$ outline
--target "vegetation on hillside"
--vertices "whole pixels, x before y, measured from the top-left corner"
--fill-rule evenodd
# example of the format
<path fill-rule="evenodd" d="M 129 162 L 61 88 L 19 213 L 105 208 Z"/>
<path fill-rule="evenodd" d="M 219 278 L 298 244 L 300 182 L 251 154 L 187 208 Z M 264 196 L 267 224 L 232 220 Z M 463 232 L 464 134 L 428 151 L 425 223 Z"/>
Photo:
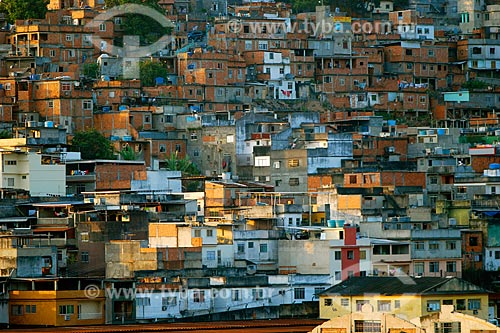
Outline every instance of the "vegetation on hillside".
<path fill-rule="evenodd" d="M 0 13 L 5 13 L 8 22 L 13 23 L 17 20 L 34 19 L 40 19 L 44 18 L 47 11 L 47 6 L 50 0 L 0 0 Z"/>
<path fill-rule="evenodd" d="M 71 150 L 75 152 L 81 152 L 81 159 L 115 159 L 114 153 L 114 149 L 110 140 L 106 138 L 103 134 L 94 128 L 89 130 L 84 131 L 76 132 L 71 142 Z"/>

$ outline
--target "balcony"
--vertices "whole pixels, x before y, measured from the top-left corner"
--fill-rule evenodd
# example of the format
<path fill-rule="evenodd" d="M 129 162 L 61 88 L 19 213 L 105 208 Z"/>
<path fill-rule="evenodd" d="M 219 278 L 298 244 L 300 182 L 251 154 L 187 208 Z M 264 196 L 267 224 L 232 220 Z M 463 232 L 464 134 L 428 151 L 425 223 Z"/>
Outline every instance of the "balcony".
<path fill-rule="evenodd" d="M 76 174 L 67 175 L 66 178 L 66 182 L 70 183 L 74 183 L 79 182 L 77 183 L 90 182 L 94 182 L 96 181 L 96 177 L 95 173 L 78 173 Z"/>
<path fill-rule="evenodd" d="M 37 225 L 50 225 L 69 226 L 72 221 L 72 219 L 65 217 L 59 217 L 61 218 L 55 217 L 57 218 L 38 218 L 37 221 Z"/>

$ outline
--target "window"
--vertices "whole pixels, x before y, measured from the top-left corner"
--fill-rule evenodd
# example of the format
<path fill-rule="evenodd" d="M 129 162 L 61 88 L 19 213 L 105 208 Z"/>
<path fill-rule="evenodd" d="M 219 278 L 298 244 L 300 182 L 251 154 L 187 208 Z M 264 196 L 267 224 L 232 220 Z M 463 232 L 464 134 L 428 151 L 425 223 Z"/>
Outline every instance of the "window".
<path fill-rule="evenodd" d="M 254 242 L 248 242 L 248 247 L 249 249 L 253 249 L 254 247 Z"/>
<path fill-rule="evenodd" d="M 328 298 L 324 299 L 324 306 L 332 306 L 332 299 Z"/>
<path fill-rule="evenodd" d="M 255 167 L 269 167 L 271 162 L 270 156 L 256 156 L 255 159 Z"/>
<path fill-rule="evenodd" d="M 456 242 L 454 241 L 446 241 L 446 250 L 455 250 L 456 248 Z"/>
<path fill-rule="evenodd" d="M 347 253 L 347 259 L 350 260 L 354 260 L 354 251 L 352 250 L 348 250 Z"/>
<path fill-rule="evenodd" d="M 74 314 L 74 305 L 60 305 L 59 308 L 59 312 L 57 312 L 61 315 L 65 315 Z"/>
<path fill-rule="evenodd" d="M 204 303 L 205 301 L 205 292 L 203 291 L 194 291 L 193 294 L 193 302 L 196 303 Z"/>
<path fill-rule="evenodd" d="M 165 297 L 162 297 L 162 307 L 170 306 L 174 306 L 177 305 L 177 297 L 173 296 L 169 296 Z"/>
<path fill-rule="evenodd" d="M 160 144 L 159 147 L 159 152 L 161 153 L 165 153 L 166 151 L 166 145 L 162 144 Z"/>
<path fill-rule="evenodd" d="M 67 42 L 68 41 L 72 41 L 73 39 L 73 35 L 69 34 L 66 34 L 65 38 Z"/>
<path fill-rule="evenodd" d="M 456 302 L 456 309 L 459 310 L 465 310 L 466 308 L 465 303 L 465 299 L 457 299 Z"/>
<path fill-rule="evenodd" d="M 68 50 L 67 53 L 69 58 L 71 58 L 75 57 L 75 51 L 73 50 Z"/>
<path fill-rule="evenodd" d="M 175 147 L 175 151 L 177 152 L 181 152 L 181 145 L 180 144 L 176 144 Z"/>
<path fill-rule="evenodd" d="M 199 229 L 195 229 L 194 232 L 194 237 L 201 237 L 201 230 Z"/>
<path fill-rule="evenodd" d="M 381 332 L 381 322 L 376 320 L 355 320 L 354 323 L 354 332 L 361 332 L 365 333 L 370 332 Z"/>
<path fill-rule="evenodd" d="M 215 260 L 215 251 L 207 251 L 207 260 Z"/>
<path fill-rule="evenodd" d="M 83 232 L 79 235 L 81 235 L 81 242 L 89 242 L 89 233 L 87 232 Z"/>
<path fill-rule="evenodd" d="M 82 262 L 87 263 L 89 262 L 89 253 L 86 251 L 82 251 L 80 257 Z"/>
<path fill-rule="evenodd" d="M 90 100 L 83 100 L 82 105 L 83 105 L 83 109 L 86 110 L 91 110 L 92 108 L 92 101 Z"/>
<path fill-rule="evenodd" d="M 406 55 L 411 56 L 412 54 L 412 50 L 410 49 L 406 49 L 405 52 Z"/>
<path fill-rule="evenodd" d="M 346 307 L 350 306 L 349 305 L 349 299 L 347 298 L 342 298 L 341 301 L 341 306 Z"/>
<path fill-rule="evenodd" d="M 259 300 L 263 299 L 263 289 L 259 289 L 261 288 L 257 289 L 252 289 L 252 296 L 254 300 Z"/>
<path fill-rule="evenodd" d="M 473 47 L 472 50 L 472 54 L 476 55 L 480 55 L 482 52 L 482 48 L 480 47 Z"/>
<path fill-rule="evenodd" d="M 237 253 L 240 253 L 241 254 L 245 252 L 245 244 L 243 243 L 238 243 L 237 246 Z"/>
<path fill-rule="evenodd" d="M 360 253 L 360 260 L 366 260 L 366 252 L 365 250 L 361 250 Z"/>
<path fill-rule="evenodd" d="M 17 161 L 13 160 L 6 160 L 6 165 L 14 166 L 17 165 Z"/>
<path fill-rule="evenodd" d="M 472 236 L 470 237 L 469 238 L 469 245 L 472 246 L 478 246 L 478 237 L 474 237 L 476 236 L 472 237 Z"/>
<path fill-rule="evenodd" d="M 240 290 L 236 289 L 235 289 L 231 291 L 231 297 L 232 301 L 237 301 L 241 300 Z"/>
<path fill-rule="evenodd" d="M 22 316 L 23 314 L 23 305 L 12 305 L 11 307 L 11 311 L 12 315 L 17 316 Z"/>
<path fill-rule="evenodd" d="M 7 178 L 7 186 L 12 187 L 14 186 L 15 182 L 14 183 L 14 178 Z"/>
<path fill-rule="evenodd" d="M 429 272 L 434 273 L 440 272 L 439 271 L 439 262 L 433 261 L 435 262 L 429 262 Z"/>
<path fill-rule="evenodd" d="M 440 301 L 438 300 L 431 300 L 427 301 L 427 310 L 428 312 L 439 311 L 440 309 Z"/>
<path fill-rule="evenodd" d="M 209 237 L 213 237 L 213 230 L 211 229 L 207 229 L 206 232 L 206 236 Z"/>
<path fill-rule="evenodd" d="M 430 242 L 429 245 L 429 250 L 439 250 L 439 243 L 435 242 Z"/>
<path fill-rule="evenodd" d="M 377 303 L 377 310 L 380 312 L 384 312 L 391 311 L 391 301 L 379 300 Z"/>
<path fill-rule="evenodd" d="M 305 288 L 299 287 L 301 288 L 294 288 L 294 299 L 305 299 Z"/>
<path fill-rule="evenodd" d="M 297 159 L 289 159 L 288 162 L 288 167 L 298 167 L 299 165 L 299 160 Z"/>
<path fill-rule="evenodd" d="M 453 305 L 453 300 L 451 299 L 446 299 L 448 300 L 443 300 L 442 303 L 444 305 Z"/>
<path fill-rule="evenodd" d="M 339 80 L 339 84 L 342 86 L 346 85 L 345 84 L 345 79 L 341 78 Z"/>
<path fill-rule="evenodd" d="M 341 280 L 341 272 L 339 271 L 335 271 L 334 276 L 335 280 L 337 280 L 337 281 Z"/>
<path fill-rule="evenodd" d="M 36 313 L 36 305 L 26 305 L 25 308 L 25 313 L 28 314 L 32 314 Z"/>
<path fill-rule="evenodd" d="M 335 260 L 341 260 L 341 251 L 335 251 Z"/>
<path fill-rule="evenodd" d="M 395 300 L 394 303 L 394 307 L 395 309 L 399 309 L 401 305 L 400 304 L 400 300 Z"/>
<path fill-rule="evenodd" d="M 150 306 L 151 304 L 150 300 L 151 301 L 149 297 L 136 297 L 136 302 L 137 306 Z"/>
<path fill-rule="evenodd" d="M 99 31 L 103 32 L 106 31 L 106 25 L 105 23 L 101 23 L 99 26 Z"/>
<path fill-rule="evenodd" d="M 266 50 L 268 49 L 268 45 L 267 41 L 260 41 L 258 45 L 258 49 L 261 50 Z"/>
<path fill-rule="evenodd" d="M 456 262 L 454 261 L 450 261 L 446 262 L 446 272 L 456 272 Z"/>
<path fill-rule="evenodd" d="M 371 304 L 370 303 L 368 300 L 357 300 L 356 303 L 356 311 L 360 312 L 362 309 L 363 305 L 367 304 Z"/>
<path fill-rule="evenodd" d="M 481 309 L 481 304 L 480 299 L 469 299 L 468 302 L 468 310 L 477 310 Z"/>
<path fill-rule="evenodd" d="M 50 58 L 51 57 L 55 57 L 56 55 L 56 51 L 54 50 L 50 50 L 49 53 Z"/>
<path fill-rule="evenodd" d="M 461 333 L 461 322 L 435 322 L 434 325 L 434 333 Z"/>
<path fill-rule="evenodd" d="M 315 287 L 314 290 L 314 295 L 318 295 L 320 293 L 324 290 L 326 289 L 322 287 Z"/>
<path fill-rule="evenodd" d="M 268 251 L 268 247 L 266 243 L 262 244 L 260 244 L 260 253 L 267 253 Z"/>
<path fill-rule="evenodd" d="M 425 249 L 424 242 L 420 241 L 416 241 L 415 243 L 414 241 L 414 250 L 423 250 Z"/>
<path fill-rule="evenodd" d="M 61 86 L 61 90 L 64 91 L 70 91 L 71 89 L 71 83 L 67 82 L 63 82 Z"/>

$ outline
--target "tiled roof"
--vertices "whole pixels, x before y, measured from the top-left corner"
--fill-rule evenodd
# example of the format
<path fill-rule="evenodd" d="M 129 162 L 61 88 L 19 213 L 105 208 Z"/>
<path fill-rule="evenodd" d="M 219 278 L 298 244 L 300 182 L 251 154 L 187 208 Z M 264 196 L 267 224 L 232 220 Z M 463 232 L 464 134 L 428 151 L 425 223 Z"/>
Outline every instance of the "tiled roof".
<path fill-rule="evenodd" d="M 413 294 L 447 294 L 458 293 L 462 294 L 471 293 L 487 293 L 487 291 L 464 280 L 456 278 L 424 277 L 417 278 L 406 276 L 400 277 L 353 277 L 322 292 L 320 295 L 350 295 L 377 294 L 390 295 Z"/>

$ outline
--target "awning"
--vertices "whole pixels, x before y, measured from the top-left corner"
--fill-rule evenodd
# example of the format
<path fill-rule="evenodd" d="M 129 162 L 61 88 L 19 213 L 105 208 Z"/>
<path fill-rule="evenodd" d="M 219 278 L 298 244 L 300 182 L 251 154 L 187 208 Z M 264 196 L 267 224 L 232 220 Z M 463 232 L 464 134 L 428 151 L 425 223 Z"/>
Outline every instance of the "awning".
<path fill-rule="evenodd" d="M 75 228 L 65 227 L 38 227 L 40 228 L 36 228 L 32 229 L 33 233 L 52 232 L 62 232 L 70 230 Z"/>

